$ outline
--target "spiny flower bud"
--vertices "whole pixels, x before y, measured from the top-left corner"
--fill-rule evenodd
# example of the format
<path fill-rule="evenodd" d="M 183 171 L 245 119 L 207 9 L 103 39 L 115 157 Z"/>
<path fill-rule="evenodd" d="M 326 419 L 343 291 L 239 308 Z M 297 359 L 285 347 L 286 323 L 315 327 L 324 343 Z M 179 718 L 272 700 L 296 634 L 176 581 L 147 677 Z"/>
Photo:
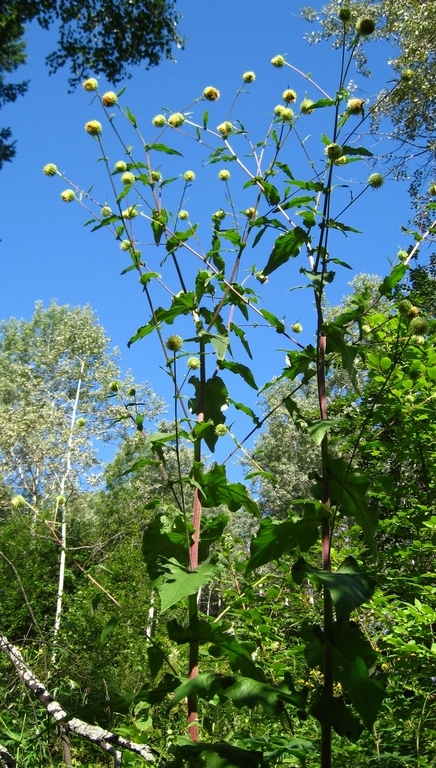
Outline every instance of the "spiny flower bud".
<path fill-rule="evenodd" d="M 87 91 L 93 91 L 97 89 L 98 87 L 98 81 L 94 78 L 87 78 L 83 83 L 83 88 Z"/>
<path fill-rule="evenodd" d="M 135 177 L 133 173 L 132 173 L 128 171 L 124 173 L 123 173 L 121 177 L 121 179 L 122 183 L 126 185 L 129 184 L 133 183 L 135 181 Z"/>
<path fill-rule="evenodd" d="M 77 428 L 83 428 L 86 424 L 85 418 L 81 417 L 77 419 L 76 424 Z"/>
<path fill-rule="evenodd" d="M 162 175 L 159 171 L 155 170 L 152 170 L 150 173 L 150 177 L 152 182 L 160 182 L 162 179 Z"/>
<path fill-rule="evenodd" d="M 134 387 L 130 387 L 127 393 L 129 397 L 134 397 L 136 394 L 136 388 Z"/>
<path fill-rule="evenodd" d="M 57 171 L 57 167 L 55 164 L 49 163 L 43 167 L 43 173 L 48 176 L 52 176 L 56 175 Z"/>
<path fill-rule="evenodd" d="M 347 112 L 351 115 L 361 115 L 363 111 L 364 103 L 365 103 L 363 99 L 356 98 L 348 99 L 347 106 Z"/>
<path fill-rule="evenodd" d="M 199 368 L 200 366 L 200 361 L 199 359 L 194 357 L 190 357 L 187 361 L 187 365 L 189 369 L 194 370 Z"/>
<path fill-rule="evenodd" d="M 356 24 L 356 29 L 358 33 L 366 36 L 370 35 L 374 32 L 375 28 L 375 23 L 373 19 L 366 17 L 361 17 Z"/>
<path fill-rule="evenodd" d="M 168 123 L 171 127 L 176 128 L 182 126 L 185 120 L 184 116 L 179 112 L 178 113 L 174 113 L 168 117 Z"/>
<path fill-rule="evenodd" d="M 135 218 L 138 214 L 139 213 L 134 206 L 130 206 L 129 208 L 125 209 L 122 213 L 123 218 L 127 219 L 131 219 Z"/>
<path fill-rule="evenodd" d="M 114 168 L 116 172 L 121 172 L 121 173 L 127 170 L 127 166 L 126 162 L 121 160 L 116 162 Z"/>
<path fill-rule="evenodd" d="M 219 99 L 220 95 L 220 94 L 219 90 L 215 88 L 210 86 L 211 87 L 206 87 L 203 92 L 203 96 L 206 100 L 213 101 Z"/>
<path fill-rule="evenodd" d="M 112 212 L 112 210 L 109 206 L 105 205 L 106 206 L 103 206 L 101 210 L 101 214 L 103 217 L 104 218 L 111 216 Z"/>
<path fill-rule="evenodd" d="M 420 315 L 420 311 L 419 307 L 415 306 L 411 306 L 409 310 L 407 315 L 408 319 L 412 319 L 419 316 Z"/>
<path fill-rule="evenodd" d="M 407 317 L 409 313 L 412 306 L 411 302 L 407 299 L 403 299 L 398 303 L 397 307 L 399 312 L 403 317 Z"/>
<path fill-rule="evenodd" d="M 217 130 L 224 138 L 228 136 L 231 131 L 233 130 L 233 126 L 231 122 L 227 121 L 224 122 L 217 126 Z"/>
<path fill-rule="evenodd" d="M 342 146 L 336 143 L 332 143 L 325 147 L 325 153 L 329 160 L 336 160 L 342 156 L 343 152 Z"/>
<path fill-rule="evenodd" d="M 156 127 L 162 127 L 166 124 L 166 119 L 164 115 L 160 114 L 157 114 L 152 120 L 152 124 Z"/>
<path fill-rule="evenodd" d="M 410 323 L 409 327 L 409 331 L 413 334 L 417 336 L 422 336 L 428 332 L 429 328 L 429 323 L 424 318 L 416 317 Z"/>
<path fill-rule="evenodd" d="M 256 78 L 256 74 L 252 71 L 248 71 L 243 74 L 242 78 L 245 83 L 253 83 Z"/>
<path fill-rule="evenodd" d="M 187 220 L 189 219 L 189 215 L 188 211 L 184 210 L 180 210 L 178 214 L 178 218 L 181 220 Z"/>
<path fill-rule="evenodd" d="M 109 385 L 109 390 L 112 392 L 118 392 L 120 387 L 120 386 L 119 382 L 115 381 L 112 381 Z"/>
<path fill-rule="evenodd" d="M 383 185 L 384 181 L 382 174 L 378 173 L 372 173 L 368 178 L 367 182 L 369 186 L 375 189 L 379 188 Z"/>
<path fill-rule="evenodd" d="M 253 207 L 251 207 L 245 210 L 245 214 L 247 217 L 248 218 L 252 220 L 252 219 L 256 218 L 257 214 L 257 209 Z"/>
<path fill-rule="evenodd" d="M 343 23 L 347 23 L 350 21 L 351 17 L 351 11 L 349 7 L 344 7 L 340 8 L 338 16 L 339 16 L 339 20 L 343 22 Z"/>
<path fill-rule="evenodd" d="M 304 114 L 311 114 L 313 111 L 312 107 L 313 107 L 314 102 L 310 99 L 308 98 L 304 98 L 300 105 L 300 111 Z"/>
<path fill-rule="evenodd" d="M 218 176 L 220 180 L 226 181 L 230 179 L 230 173 L 228 170 L 224 169 L 219 171 Z"/>
<path fill-rule="evenodd" d="M 341 157 L 337 158 L 334 162 L 335 165 L 343 165 L 347 164 L 347 157 L 343 155 Z"/>
<path fill-rule="evenodd" d="M 294 103 L 296 100 L 297 96 L 296 92 L 292 89 L 287 89 L 283 92 L 282 96 L 283 100 L 287 103 Z"/>
<path fill-rule="evenodd" d="M 409 81 L 413 79 L 415 74 L 412 68 L 407 68 L 401 72 L 401 78 L 407 81 Z"/>
<path fill-rule="evenodd" d="M 195 174 L 193 171 L 189 170 L 183 174 L 183 179 L 188 182 L 191 182 L 195 180 Z"/>
<path fill-rule="evenodd" d="M 92 120 L 90 121 L 89 121 L 85 124 L 85 128 L 86 132 L 93 136 L 95 136 L 99 135 L 102 131 L 102 126 L 100 122 L 96 120 Z"/>
<path fill-rule="evenodd" d="M 228 431 L 228 428 L 223 424 L 218 424 L 215 428 L 215 433 L 218 437 L 226 435 Z"/>
<path fill-rule="evenodd" d="M 72 189 L 68 189 L 61 192 L 61 197 L 64 202 L 70 202 L 74 200 L 75 198 L 75 193 Z"/>
<path fill-rule="evenodd" d="M 173 352 L 177 352 L 181 350 L 183 343 L 183 338 L 178 335 L 172 335 L 166 340 L 166 345 L 167 349 Z"/>
<path fill-rule="evenodd" d="M 12 498 L 11 502 L 14 507 L 17 508 L 23 507 L 28 505 L 27 504 L 26 499 L 21 495 L 17 495 Z"/>
<path fill-rule="evenodd" d="M 271 59 L 271 64 L 275 67 L 280 68 L 284 66 L 285 64 L 285 60 L 283 56 L 281 55 L 277 55 Z"/>
<path fill-rule="evenodd" d="M 397 257 L 400 261 L 404 261 L 407 260 L 408 256 L 408 255 L 407 251 L 403 250 L 401 250 L 397 253 Z"/>
<path fill-rule="evenodd" d="M 132 246 L 130 240 L 126 239 L 123 239 L 120 244 L 120 248 L 121 250 L 126 252 L 131 250 Z"/>
<path fill-rule="evenodd" d="M 108 107 L 113 106 L 117 104 L 118 98 L 115 92 L 111 91 L 107 91 L 102 97 L 102 102 L 105 107 Z"/>
<path fill-rule="evenodd" d="M 303 330 L 303 326 L 298 322 L 297 322 L 292 325 L 292 331 L 297 334 L 301 333 Z"/>
<path fill-rule="evenodd" d="M 222 209 L 218 209 L 212 216 L 212 220 L 215 221 L 221 221 L 226 217 L 226 213 Z"/>
<path fill-rule="evenodd" d="M 428 190 L 428 194 L 431 196 L 436 196 L 436 183 L 432 183 L 429 188 Z"/>

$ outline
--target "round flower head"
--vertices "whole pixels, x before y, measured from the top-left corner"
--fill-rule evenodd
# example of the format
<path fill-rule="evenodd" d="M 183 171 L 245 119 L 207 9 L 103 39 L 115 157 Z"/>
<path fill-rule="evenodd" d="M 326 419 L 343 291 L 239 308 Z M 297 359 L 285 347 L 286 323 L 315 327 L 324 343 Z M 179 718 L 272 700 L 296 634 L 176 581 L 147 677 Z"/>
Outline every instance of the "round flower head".
<path fill-rule="evenodd" d="M 125 209 L 122 213 L 123 218 L 127 219 L 131 219 L 135 218 L 138 214 L 139 213 L 134 206 L 130 206 L 129 208 Z"/>
<path fill-rule="evenodd" d="M 417 336 L 421 336 L 427 333 L 429 329 L 429 324 L 424 318 L 416 317 L 410 323 L 409 328 L 410 332 Z"/>
<path fill-rule="evenodd" d="M 271 64 L 275 67 L 280 68 L 284 66 L 285 64 L 285 60 L 283 56 L 279 55 L 277 55 L 271 59 Z"/>
<path fill-rule="evenodd" d="M 169 351 L 176 352 L 180 351 L 182 347 L 183 343 L 183 338 L 178 335 L 171 335 L 166 342 L 166 346 Z"/>
<path fill-rule="evenodd" d="M 228 136 L 231 131 L 233 130 L 233 126 L 231 122 L 227 121 L 224 122 L 217 126 L 217 130 L 224 138 Z"/>
<path fill-rule="evenodd" d="M 222 170 L 220 170 L 218 174 L 219 179 L 223 181 L 228 181 L 230 178 L 230 173 L 228 170 L 224 169 Z"/>
<path fill-rule="evenodd" d="M 102 102 L 105 107 L 115 106 L 113 105 L 117 104 L 118 98 L 115 92 L 111 91 L 107 91 L 102 97 Z"/>
<path fill-rule="evenodd" d="M 243 74 L 242 78 L 245 83 L 253 83 L 256 78 L 256 74 L 252 71 L 248 71 Z"/>
<path fill-rule="evenodd" d="M 220 92 L 216 88 L 209 86 L 211 87 L 206 87 L 203 92 L 203 96 L 206 100 L 213 101 L 217 100 L 220 96 Z"/>
<path fill-rule="evenodd" d="M 411 306 L 407 314 L 408 319 L 412 319 L 419 316 L 420 315 L 420 311 L 419 307 L 415 306 Z"/>
<path fill-rule="evenodd" d="M 130 251 L 131 249 L 131 244 L 130 240 L 126 239 L 125 239 L 121 241 L 120 245 L 120 249 L 123 251 Z"/>
<path fill-rule="evenodd" d="M 277 116 L 281 116 L 282 112 L 287 108 L 284 105 L 280 104 L 274 108 L 274 114 Z"/>
<path fill-rule="evenodd" d="M 277 114 L 277 107 L 275 110 L 276 114 L 280 117 L 283 122 L 292 122 L 292 120 L 294 116 L 293 110 L 289 108 L 285 107 L 283 107 Z"/>
<path fill-rule="evenodd" d="M 180 210 L 178 214 L 178 218 L 181 220 L 187 220 L 189 219 L 189 215 L 188 211 L 184 210 Z"/>
<path fill-rule="evenodd" d="M 101 211 L 101 215 L 105 218 L 111 216 L 112 212 L 112 209 L 108 206 L 106 205 L 102 207 Z"/>
<path fill-rule="evenodd" d="M 177 112 L 179 113 L 174 113 L 168 117 L 168 123 L 171 127 L 176 128 L 182 126 L 185 120 L 184 116 L 181 113 Z"/>
<path fill-rule="evenodd" d="M 297 334 L 301 333 L 303 330 L 303 326 L 299 323 L 297 322 L 292 325 L 292 331 Z"/>
<path fill-rule="evenodd" d="M 351 11 L 349 7 L 344 7 L 340 8 L 338 16 L 339 16 L 339 20 L 343 22 L 343 23 L 347 23 L 350 21 L 351 17 Z"/>
<path fill-rule="evenodd" d="M 408 256 L 408 255 L 407 251 L 403 250 L 401 250 L 397 253 L 397 257 L 400 261 L 404 261 L 407 260 Z"/>
<path fill-rule="evenodd" d="M 292 89 L 287 89 L 283 92 L 282 96 L 283 100 L 287 103 L 294 103 L 296 100 L 297 96 L 296 92 Z"/>
<path fill-rule="evenodd" d="M 102 131 L 102 126 L 100 122 L 96 120 L 92 120 L 90 121 L 89 121 L 85 124 L 85 128 L 86 132 L 93 136 L 95 136 L 99 135 Z"/>
<path fill-rule="evenodd" d="M 228 431 L 228 428 L 223 424 L 218 424 L 215 428 L 215 433 L 218 437 L 226 435 Z"/>
<path fill-rule="evenodd" d="M 152 182 L 160 182 L 162 179 L 162 175 L 159 171 L 155 170 L 152 170 L 150 173 L 150 177 Z"/>
<path fill-rule="evenodd" d="M 382 174 L 378 173 L 374 173 L 369 176 L 369 177 L 367 181 L 368 185 L 375 189 L 379 188 L 383 185 L 384 181 Z"/>
<path fill-rule="evenodd" d="M 57 171 L 57 165 L 51 163 L 46 165 L 43 168 L 43 173 L 48 176 L 52 176 L 56 175 Z"/>
<path fill-rule="evenodd" d="M 356 28 L 358 33 L 366 36 L 370 35 L 374 32 L 375 28 L 375 23 L 373 19 L 366 17 L 362 17 L 357 21 Z"/>
<path fill-rule="evenodd" d="M 336 143 L 330 143 L 325 149 L 325 153 L 329 160 L 336 160 L 341 157 L 343 153 L 342 146 Z"/>
<path fill-rule="evenodd" d="M 94 78 L 87 78 L 83 83 L 83 88 L 88 91 L 93 91 L 97 90 L 98 86 L 98 81 Z"/>
<path fill-rule="evenodd" d="M 310 99 L 308 98 L 304 98 L 300 105 L 300 109 L 301 113 L 306 114 L 311 114 L 313 111 L 312 107 L 313 107 L 314 102 Z"/>
<path fill-rule="evenodd" d="M 191 182 L 195 180 L 195 174 L 193 171 L 189 170 L 183 174 L 183 179 L 187 182 Z"/>
<path fill-rule="evenodd" d="M 128 171 L 124 173 L 123 173 L 121 177 L 121 180 L 125 185 L 133 183 L 135 181 L 135 177 L 133 173 L 132 173 Z"/>
<path fill-rule="evenodd" d="M 187 365 L 189 369 L 194 370 L 199 368 L 200 366 L 200 361 L 199 359 L 194 357 L 190 357 L 187 361 Z"/>
<path fill-rule="evenodd" d="M 357 98 L 350 98 L 347 103 L 347 112 L 352 115 L 361 115 L 363 112 L 364 100 Z"/>
<path fill-rule="evenodd" d="M 64 202 L 70 202 L 74 200 L 75 198 L 75 193 L 72 189 L 67 189 L 61 193 L 61 197 Z"/>
<path fill-rule="evenodd" d="M 428 194 L 433 197 L 436 196 L 436 183 L 432 183 L 429 188 L 428 190 Z"/>
<path fill-rule="evenodd" d="M 162 127 L 166 124 L 166 119 L 164 115 L 160 114 L 157 114 L 152 120 L 152 124 L 156 127 Z"/>
<path fill-rule="evenodd" d="M 127 166 L 126 162 L 121 160 L 116 162 L 114 168 L 116 172 L 120 172 L 122 173 L 126 171 L 127 170 Z"/>
<path fill-rule="evenodd" d="M 79 428 L 83 428 L 86 424 L 85 418 L 81 417 L 79 418 L 78 418 L 76 422 L 76 426 Z"/>

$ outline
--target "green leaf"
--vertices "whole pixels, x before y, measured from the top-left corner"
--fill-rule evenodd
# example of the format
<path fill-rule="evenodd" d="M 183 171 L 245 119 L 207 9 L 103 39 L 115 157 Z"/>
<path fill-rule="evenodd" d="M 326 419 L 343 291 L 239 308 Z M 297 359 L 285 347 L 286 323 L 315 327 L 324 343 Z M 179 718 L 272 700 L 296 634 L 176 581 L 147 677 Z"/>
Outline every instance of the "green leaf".
<path fill-rule="evenodd" d="M 273 313 L 268 311 L 264 309 L 260 309 L 262 316 L 274 327 L 275 327 L 277 332 L 281 334 L 285 332 L 285 327 L 284 323 L 277 318 Z"/>
<path fill-rule="evenodd" d="M 344 155 L 358 155 L 367 157 L 371 157 L 374 155 L 369 150 L 363 147 L 352 147 L 345 144 L 342 148 Z"/>
<path fill-rule="evenodd" d="M 173 522 L 169 522 L 160 512 L 151 523 L 144 530 L 142 546 L 142 553 L 150 578 L 155 582 L 166 570 L 168 561 L 172 560 L 187 568 L 189 564 L 189 555 L 188 544 L 190 544 L 190 537 L 183 518 L 178 514 Z"/>
<path fill-rule="evenodd" d="M 349 707 L 347 707 L 342 697 L 331 697 L 323 696 L 318 698 L 311 708 L 311 713 L 315 717 L 322 723 L 326 723 L 333 727 L 340 736 L 345 737 L 353 743 L 357 742 L 363 730 L 363 727 L 356 716 Z"/>
<path fill-rule="evenodd" d="M 352 611 L 370 599 L 374 591 L 374 584 L 360 568 L 352 556 L 348 556 L 335 573 L 314 568 L 307 563 L 304 558 L 300 558 L 295 564 L 292 571 L 294 582 L 301 584 L 304 578 L 308 578 L 328 589 L 331 595 L 335 608 L 337 618 L 339 623 L 347 621 Z"/>
<path fill-rule="evenodd" d="M 195 233 L 199 225 L 194 225 L 189 229 L 185 231 L 179 231 L 175 232 L 172 236 L 167 239 L 166 244 L 166 249 L 168 253 L 174 253 L 181 245 L 192 237 Z"/>
<path fill-rule="evenodd" d="M 136 119 L 127 106 L 125 109 L 125 111 L 127 116 L 129 120 L 136 129 L 137 127 L 137 121 Z"/>
<path fill-rule="evenodd" d="M 274 246 L 267 263 L 261 272 L 266 276 L 270 274 L 282 265 L 286 263 L 291 258 L 295 258 L 299 253 L 303 244 L 308 240 L 306 232 L 300 227 L 295 227 L 293 230 L 279 236 L 276 240 Z"/>
<path fill-rule="evenodd" d="M 315 544 L 318 538 L 319 527 L 320 523 L 313 511 L 307 511 L 302 519 L 295 521 L 291 519 L 279 521 L 266 517 L 261 520 L 256 536 L 252 539 L 250 549 L 251 556 L 246 567 L 246 573 L 270 562 L 279 561 L 283 554 L 291 552 L 298 548 L 302 551 L 306 551 Z"/>
<path fill-rule="evenodd" d="M 188 292 L 179 294 L 173 297 L 172 304 L 168 310 L 160 307 L 155 310 L 154 316 L 146 325 L 139 328 L 134 336 L 128 341 L 128 347 L 138 340 L 143 338 L 154 330 L 163 322 L 169 325 L 173 324 L 174 320 L 181 315 L 188 314 L 196 309 L 197 305 L 196 296 L 194 292 Z"/>
<path fill-rule="evenodd" d="M 344 329 L 334 323 L 328 323 L 323 328 L 327 338 L 326 350 L 328 354 L 334 352 L 339 353 L 341 357 L 343 366 L 346 369 L 354 388 L 357 393 L 359 393 L 359 388 L 354 361 L 359 350 L 357 346 L 348 344 L 345 340 L 345 334 Z"/>
<path fill-rule="evenodd" d="M 165 208 L 160 211 L 154 210 L 153 209 L 151 217 L 151 226 L 154 238 L 155 244 L 159 245 L 161 238 L 165 231 L 168 220 L 168 214 Z"/>
<path fill-rule="evenodd" d="M 403 264 L 399 264 L 394 267 L 389 275 L 385 277 L 383 281 L 379 287 L 379 293 L 385 296 L 389 296 L 392 294 L 392 290 L 400 283 L 407 271 L 407 266 Z"/>
<path fill-rule="evenodd" d="M 240 748 L 223 742 L 210 743 L 208 742 L 200 742 L 194 743 L 191 741 L 185 744 L 172 744 L 171 751 L 175 758 L 171 762 L 171 768 L 183 768 L 188 764 L 201 768 L 267 768 L 267 764 L 263 758 L 262 752 L 246 750 Z"/>
<path fill-rule="evenodd" d="M 327 419 L 323 420 L 319 419 L 306 419 L 308 433 L 315 445 L 320 445 L 326 433 L 332 428 L 340 425 L 343 423 L 343 419 Z"/>
<path fill-rule="evenodd" d="M 144 147 L 147 152 L 153 150 L 165 153 L 171 155 L 176 155 L 182 157 L 183 155 L 179 152 L 161 143 L 154 144 L 149 144 Z"/>
<path fill-rule="evenodd" d="M 188 405 L 193 414 L 197 415 L 202 411 L 204 421 L 210 421 L 213 426 L 205 436 L 205 441 L 209 449 L 213 451 L 218 438 L 214 431 L 214 427 L 225 422 L 225 417 L 223 411 L 224 406 L 228 404 L 228 390 L 222 379 L 215 375 L 207 380 L 204 386 L 204 393 L 200 380 L 195 376 L 190 376 L 189 383 L 195 388 L 195 396 L 189 400 Z"/>
<path fill-rule="evenodd" d="M 221 369 L 226 369 L 232 372 L 232 373 L 240 375 L 249 386 L 257 390 L 257 385 L 255 381 L 251 370 L 246 366 L 240 363 L 233 362 L 220 359 L 218 361 L 218 367 Z"/>
<path fill-rule="evenodd" d="M 206 584 L 218 578 L 222 569 L 221 567 L 210 563 L 205 563 L 199 566 L 193 571 L 189 571 L 181 567 L 179 563 L 171 562 L 166 565 L 165 573 L 154 583 L 159 593 L 161 601 L 161 611 L 162 613 L 185 598 L 196 593 L 202 587 Z"/>
<path fill-rule="evenodd" d="M 256 503 L 250 497 L 245 486 L 241 483 L 231 483 L 227 480 L 225 466 L 215 464 L 209 472 L 203 472 L 200 463 L 194 462 L 191 472 L 191 477 L 201 490 L 203 507 L 212 508 L 217 507 L 221 504 L 226 505 L 231 512 L 237 512 L 240 508 L 244 508 L 248 512 L 256 517 L 259 517 L 259 510 Z"/>
<path fill-rule="evenodd" d="M 159 674 L 166 659 L 164 652 L 156 645 L 149 645 L 147 648 L 147 654 L 150 672 L 151 677 L 154 678 Z"/>
<path fill-rule="evenodd" d="M 106 641 L 108 636 L 113 633 L 119 623 L 119 619 L 116 617 L 112 617 L 106 624 L 103 628 L 100 635 L 100 644 L 103 645 Z"/>

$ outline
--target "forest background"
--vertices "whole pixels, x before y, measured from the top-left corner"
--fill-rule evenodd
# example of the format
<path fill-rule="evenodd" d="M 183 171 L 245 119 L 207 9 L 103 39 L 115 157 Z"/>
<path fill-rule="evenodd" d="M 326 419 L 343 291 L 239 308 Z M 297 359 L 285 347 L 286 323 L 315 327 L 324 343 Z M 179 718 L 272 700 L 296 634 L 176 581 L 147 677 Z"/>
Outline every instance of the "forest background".
<path fill-rule="evenodd" d="M 112 339 L 135 342 L 124 357 L 135 376 L 119 370 L 104 332 L 87 310 L 37 306 L 32 322 L 5 322 L 2 327 L 2 577 L 4 581 L 4 650 L 20 677 L 5 662 L 3 762 L 26 764 L 139 764 L 162 761 L 172 765 L 346 765 L 432 765 L 434 748 L 433 444 L 433 300 L 431 255 L 433 196 L 432 101 L 426 102 L 427 123 L 414 130 L 409 111 L 408 144 L 383 120 L 374 132 L 358 126 L 386 79 L 413 106 L 413 59 L 394 75 L 386 65 L 387 43 L 372 43 L 373 4 L 356 4 L 346 35 L 347 47 L 364 41 L 376 79 L 362 81 L 327 44 L 309 49 L 310 76 L 299 36 L 308 26 L 292 14 L 292 45 L 284 24 L 269 30 L 243 4 L 216 19 L 207 11 L 193 23 L 195 54 L 133 78 L 122 95 L 127 127 L 167 124 L 162 164 L 150 166 L 148 147 L 141 182 L 154 199 L 151 233 L 157 245 L 164 237 L 168 261 L 173 260 L 182 290 L 170 289 L 171 309 L 157 311 L 170 336 L 149 335 L 155 323 L 128 274 L 113 280 L 129 255 L 146 295 L 156 272 L 143 272 L 141 250 L 152 242 L 137 241 L 132 225 L 146 200 L 132 203 L 131 180 L 123 181 L 129 208 L 112 218 L 107 184 L 95 163 L 101 130 L 90 114 L 109 85 L 95 81 L 70 96 L 61 116 L 53 78 L 23 97 L 22 104 L 45 116 L 39 132 L 36 118 L 31 150 L 2 169 L 7 188 L 2 248 L 13 242 L 21 257 L 4 262 L 6 293 L 28 308 L 9 311 L 30 317 L 29 297 L 92 304 Z M 234 226 L 224 230 L 222 207 L 231 206 L 229 142 L 245 137 L 245 126 L 208 117 L 220 104 L 231 81 L 253 135 L 260 131 L 258 97 L 276 128 L 268 135 L 277 152 L 270 170 L 249 181 L 259 190 L 256 205 L 233 211 Z M 197 233 L 190 221 L 212 219 L 212 248 L 190 294 L 175 255 Z M 217 461 L 239 446 L 246 416 L 259 438 L 244 445 L 244 466 L 255 472 L 247 484 L 227 481 L 221 464 L 210 464 L 208 454 L 218 446 Z M 299 134 L 290 109 L 298 101 L 301 115 L 325 135 L 307 170 L 297 158 L 290 168 L 284 144 L 291 129 L 306 160 L 312 140 Z M 240 258 L 251 230 L 266 225 L 265 248 L 232 289 L 220 253 Z M 180 160 L 167 133 L 184 135 L 188 126 L 224 143 L 202 168 L 198 146 Z M 168 159 L 183 188 L 182 198 L 168 197 L 176 212 L 171 225 L 160 207 Z M 276 275 L 305 245 L 310 262 L 282 294 Z M 243 363 L 228 357 L 230 332 L 248 353 L 252 327 L 260 329 L 259 356 Z M 306 232 L 285 215 L 286 227 L 257 213 L 262 201 L 274 213 L 296 208 Z M 136 380 L 149 379 L 155 391 L 174 404 L 154 435 L 147 425 L 163 414 L 159 398 Z M 353 205 L 350 223 L 326 215 L 334 190 L 344 211 Z M 96 447 L 109 440 L 119 451 L 113 463 L 100 447 L 106 467 L 102 486 Z M 59 722 L 54 730 L 36 701 L 28 709 L 22 681 Z M 340 4 L 332 3 L 326 33 L 343 35 L 348 19 L 335 26 Z M 345 149 L 334 140 L 353 117 L 360 121 Z M 57 210 L 48 190 L 59 170 L 65 180 Z M 382 275 L 355 279 L 348 299 L 348 266 Z M 245 283 L 250 276 L 262 289 L 263 315 Z M 414 28 L 427 46 L 425 61 L 432 59 L 423 21 L 430 4 L 423 4 L 424 15 Z M 417 171 L 411 193 L 403 159 L 414 151 L 420 156 L 406 170 Z M 201 172 L 218 193 L 193 195 Z M 84 204 L 100 231 L 91 236 L 76 201 Z M 227 327 L 220 313 L 227 303 L 243 320 Z M 19 139 L 22 122 L 17 101 L 9 112 Z M 188 403 L 178 389 L 190 374 L 194 392 Z M 32 202 L 21 223 L 23 178 Z M 241 379 L 229 396 L 221 371 Z M 323 99 L 300 106 L 313 85 Z M 274 172 L 284 174 L 285 192 L 270 184 Z M 219 288 L 213 314 L 199 302 L 214 299 L 214 279 Z M 189 337 L 184 317 L 192 312 L 197 336 Z M 126 149 L 126 173 L 141 171 Z M 401 129 L 401 98 L 390 115 Z M 40 51 L 40 32 L 32 27 L 29 41 Z M 200 114 L 192 92 L 211 104 Z M 259 418 L 270 412 L 263 438 L 259 436 Z M 215 373 L 205 373 L 210 354 L 217 356 Z M 370 22 L 353 42 L 359 18 Z M 420 249 L 428 269 L 415 270 Z M 227 473 L 234 481 L 241 478 L 240 465 Z M 177 222 L 188 222 L 186 235 L 177 234 Z M 237 409 L 230 423 L 225 414 L 229 403 Z M 307 278 L 311 291 L 293 289 Z M 255 379 L 271 382 L 260 394 Z M 265 54 L 270 35 L 273 67 Z M 167 361 L 158 362 L 160 340 Z M 110 244 L 105 227 L 120 241 Z M 182 715 L 187 698 L 188 730 Z M 337 173 L 336 187 L 324 181 Z M 48 124 L 49 103 L 57 104 Z M 32 177 L 38 153 L 39 177 Z M 313 235 L 317 216 L 321 239 Z M 49 688 L 61 703 L 50 703 Z M 277 16 L 289 17 L 284 3 Z M 110 91 L 108 107 L 119 99 Z M 333 108 L 333 124 L 323 113 Z M 201 505 L 206 510 L 199 535 Z M 186 512 L 193 502 L 192 525 Z"/>

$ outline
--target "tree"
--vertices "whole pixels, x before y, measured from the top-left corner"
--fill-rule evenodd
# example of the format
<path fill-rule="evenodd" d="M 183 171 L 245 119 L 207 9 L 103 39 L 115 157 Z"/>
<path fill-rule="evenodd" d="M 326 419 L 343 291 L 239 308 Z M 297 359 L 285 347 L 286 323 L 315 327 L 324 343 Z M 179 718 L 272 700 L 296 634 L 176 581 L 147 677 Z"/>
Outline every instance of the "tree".
<path fill-rule="evenodd" d="M 126 3 L 121 0 L 106 2 L 91 0 L 78 4 L 71 0 L 47 0 L 42 3 L 35 0 L 5 0 L 0 13 L 0 108 L 26 92 L 28 83 L 24 81 L 13 84 L 6 81 L 6 77 L 26 61 L 24 33 L 27 25 L 35 20 L 46 30 L 56 23 L 59 28 L 58 48 L 48 56 L 47 62 L 52 73 L 67 64 L 70 69 L 70 85 L 76 86 L 87 73 L 102 74 L 113 84 L 129 76 L 128 68 L 145 62 L 147 67 L 156 66 L 163 58 L 171 58 L 174 45 L 180 46 L 184 43 L 177 30 L 178 18 L 173 0 L 142 0 L 138 2 Z M 3 128 L 0 132 L 0 168 L 15 156 L 15 144 L 11 139 L 11 128 Z"/>

